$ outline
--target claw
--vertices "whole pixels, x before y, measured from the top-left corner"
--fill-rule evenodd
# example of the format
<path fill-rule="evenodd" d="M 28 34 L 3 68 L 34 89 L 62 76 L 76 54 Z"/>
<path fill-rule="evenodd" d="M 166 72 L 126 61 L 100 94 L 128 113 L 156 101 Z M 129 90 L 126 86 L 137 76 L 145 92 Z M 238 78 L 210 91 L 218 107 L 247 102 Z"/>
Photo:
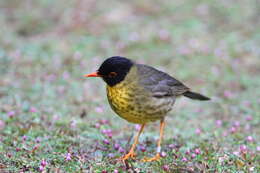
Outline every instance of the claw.
<path fill-rule="evenodd" d="M 130 152 L 123 156 L 119 158 L 120 161 L 124 161 L 129 159 L 130 158 L 134 159 L 136 155 L 133 151 L 130 151 Z"/>
<path fill-rule="evenodd" d="M 143 162 L 149 162 L 156 161 L 160 160 L 161 157 L 159 153 L 157 153 L 154 157 L 150 158 L 146 158 L 146 157 L 141 160 Z"/>

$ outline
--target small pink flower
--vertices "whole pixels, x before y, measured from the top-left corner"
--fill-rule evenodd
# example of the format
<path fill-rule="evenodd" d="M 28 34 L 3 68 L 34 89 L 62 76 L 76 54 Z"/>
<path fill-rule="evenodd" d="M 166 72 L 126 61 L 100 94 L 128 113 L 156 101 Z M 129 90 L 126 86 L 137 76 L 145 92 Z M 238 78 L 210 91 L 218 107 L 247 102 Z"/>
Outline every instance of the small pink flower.
<path fill-rule="evenodd" d="M 40 166 L 39 169 L 40 172 L 43 172 L 44 171 L 44 167 L 42 166 Z"/>
<path fill-rule="evenodd" d="M 169 144 L 169 146 L 167 146 L 171 149 L 174 149 L 175 147 L 175 145 L 173 144 Z"/>
<path fill-rule="evenodd" d="M 253 142 L 254 140 L 252 136 L 247 136 L 246 140 L 249 142 Z"/>
<path fill-rule="evenodd" d="M 49 74 L 51 75 L 48 75 L 44 78 L 49 82 L 51 82 L 55 80 L 56 78 L 57 77 L 53 74 Z"/>
<path fill-rule="evenodd" d="M 37 137 L 35 141 L 37 142 L 35 143 L 40 143 L 41 142 L 41 138 L 39 137 Z"/>
<path fill-rule="evenodd" d="M 107 119 L 103 119 L 99 121 L 101 122 L 99 123 L 104 124 L 109 124 L 109 121 Z"/>
<path fill-rule="evenodd" d="M 65 92 L 66 88 L 63 86 L 58 86 L 57 88 L 57 92 L 61 95 L 63 95 Z"/>
<path fill-rule="evenodd" d="M 234 151 L 233 154 L 237 156 L 239 156 L 239 151 Z"/>
<path fill-rule="evenodd" d="M 259 153 L 260 151 L 260 146 L 257 146 L 256 149 Z"/>
<path fill-rule="evenodd" d="M 114 143 L 114 149 L 117 150 L 121 147 L 120 146 L 117 142 L 115 145 Z"/>
<path fill-rule="evenodd" d="M 219 68 L 215 66 L 214 65 L 211 69 L 212 73 L 217 76 L 219 76 L 220 72 Z"/>
<path fill-rule="evenodd" d="M 196 156 L 196 154 L 192 153 L 191 156 L 191 157 L 193 160 Z"/>
<path fill-rule="evenodd" d="M 70 78 L 70 76 L 69 72 L 65 71 L 63 74 L 63 78 L 66 80 Z"/>
<path fill-rule="evenodd" d="M 103 113 L 104 112 L 103 108 L 99 106 L 100 107 L 96 107 L 95 110 L 97 113 Z"/>
<path fill-rule="evenodd" d="M 56 114 L 52 116 L 54 117 L 52 118 L 54 122 L 55 122 L 60 119 L 60 116 Z"/>
<path fill-rule="evenodd" d="M 35 107 L 31 107 L 29 111 L 33 113 L 36 113 L 38 111 Z"/>
<path fill-rule="evenodd" d="M 95 128 L 100 128 L 100 123 L 96 123 L 95 126 Z"/>
<path fill-rule="evenodd" d="M 251 115 L 247 115 L 246 118 L 247 121 L 251 121 L 253 119 Z"/>
<path fill-rule="evenodd" d="M 73 58 L 76 59 L 80 59 L 82 57 L 82 53 L 78 51 L 77 51 L 73 54 Z"/>
<path fill-rule="evenodd" d="M 240 126 L 240 122 L 239 121 L 235 121 L 234 125 L 235 127 L 239 127 Z"/>
<path fill-rule="evenodd" d="M 201 129 L 199 128 L 198 127 L 195 131 L 196 134 L 199 135 L 202 133 Z"/>
<path fill-rule="evenodd" d="M 119 151 L 120 153 L 124 153 L 126 151 L 121 147 L 119 147 Z"/>
<path fill-rule="evenodd" d="M 164 171 L 169 171 L 169 169 L 170 169 L 168 165 L 163 165 L 163 167 L 162 167 Z"/>
<path fill-rule="evenodd" d="M 26 141 L 27 140 L 27 136 L 24 135 L 22 138 L 23 141 Z"/>
<path fill-rule="evenodd" d="M 191 49 L 186 46 L 182 46 L 180 47 L 179 47 L 177 51 L 178 51 L 179 54 L 184 55 L 188 55 L 192 53 L 192 51 L 190 50 Z"/>
<path fill-rule="evenodd" d="M 143 153 L 144 152 L 146 151 L 146 148 L 143 146 L 141 146 L 140 149 Z"/>
<path fill-rule="evenodd" d="M 229 99 L 233 98 L 234 96 L 234 95 L 231 91 L 225 90 L 224 93 L 224 97 L 228 98 Z"/>
<path fill-rule="evenodd" d="M 107 136 L 107 137 L 112 138 L 112 130 L 110 129 L 105 129 L 101 130 L 101 133 Z"/>
<path fill-rule="evenodd" d="M 214 54 L 216 57 L 221 57 L 225 54 L 224 53 L 221 47 L 217 47 L 216 49 L 215 47 Z"/>
<path fill-rule="evenodd" d="M 164 41 L 169 39 L 170 37 L 170 35 L 168 31 L 164 29 L 161 29 L 159 32 L 159 38 Z"/>
<path fill-rule="evenodd" d="M 248 131 L 251 129 L 251 125 L 250 124 L 246 124 L 244 128 L 247 132 Z"/>
<path fill-rule="evenodd" d="M 0 121 L 0 130 L 3 130 L 5 127 L 5 122 L 1 120 Z"/>
<path fill-rule="evenodd" d="M 226 131 L 224 131 L 222 135 L 225 137 L 228 136 L 228 132 Z"/>
<path fill-rule="evenodd" d="M 251 105 L 250 101 L 246 100 L 241 103 L 246 107 L 250 107 Z"/>
<path fill-rule="evenodd" d="M 194 111 L 197 113 L 202 113 L 203 111 L 203 109 L 202 108 L 198 108 Z"/>
<path fill-rule="evenodd" d="M 166 152 L 161 152 L 160 155 L 162 157 L 166 157 L 167 153 L 166 155 Z"/>
<path fill-rule="evenodd" d="M 108 139 L 104 139 L 103 142 L 104 144 L 109 145 L 110 143 L 110 141 Z"/>
<path fill-rule="evenodd" d="M 34 146 L 32 150 L 34 152 L 38 149 L 40 145 L 38 144 Z"/>
<path fill-rule="evenodd" d="M 217 127 L 221 127 L 222 125 L 222 121 L 220 120 L 216 120 L 216 125 Z"/>
<path fill-rule="evenodd" d="M 102 129 L 101 132 L 102 134 L 106 135 L 107 134 L 107 130 L 106 129 Z"/>
<path fill-rule="evenodd" d="M 70 123 L 70 127 L 72 128 L 76 128 L 77 126 L 77 122 L 74 120 L 73 119 Z"/>
<path fill-rule="evenodd" d="M 242 153 L 246 153 L 247 151 L 247 146 L 245 145 L 241 145 L 240 148 L 240 152 Z"/>
<path fill-rule="evenodd" d="M 13 118 L 15 115 L 15 111 L 10 111 L 6 114 L 11 118 Z"/>
<path fill-rule="evenodd" d="M 114 156 L 114 154 L 113 153 L 109 153 L 108 156 L 109 158 L 113 158 Z"/>
<path fill-rule="evenodd" d="M 190 155 L 190 150 L 188 150 L 184 153 L 187 155 Z"/>
<path fill-rule="evenodd" d="M 253 172 L 255 168 L 256 167 L 250 167 L 249 170 L 251 172 Z"/>
<path fill-rule="evenodd" d="M 197 148 L 193 151 L 196 152 L 194 153 L 198 155 L 202 153 L 201 152 L 199 148 Z"/>
<path fill-rule="evenodd" d="M 135 125 L 135 130 L 138 131 L 141 129 L 141 126 L 138 124 Z"/>
<path fill-rule="evenodd" d="M 183 157 L 182 160 L 183 162 L 187 162 L 189 160 L 185 157 Z"/>
<path fill-rule="evenodd" d="M 124 49 L 126 46 L 126 44 L 124 42 L 120 41 L 118 41 L 115 46 L 116 48 L 120 50 L 120 49 Z"/>
<path fill-rule="evenodd" d="M 111 139 L 112 137 L 112 133 L 108 133 L 107 136 L 107 137 Z"/>
<path fill-rule="evenodd" d="M 71 157 L 71 153 L 67 153 L 66 156 L 66 161 L 70 161 L 72 158 Z"/>
<path fill-rule="evenodd" d="M 234 127 L 231 127 L 229 131 L 232 133 L 234 133 L 238 130 Z"/>
<path fill-rule="evenodd" d="M 44 160 L 42 160 L 40 165 L 43 167 L 45 167 L 47 164 L 48 163 Z"/>
<path fill-rule="evenodd" d="M 113 172 L 114 173 L 119 173 L 119 171 L 115 169 Z"/>
<path fill-rule="evenodd" d="M 108 134 L 113 132 L 112 131 L 111 129 L 107 129 L 106 133 Z"/>

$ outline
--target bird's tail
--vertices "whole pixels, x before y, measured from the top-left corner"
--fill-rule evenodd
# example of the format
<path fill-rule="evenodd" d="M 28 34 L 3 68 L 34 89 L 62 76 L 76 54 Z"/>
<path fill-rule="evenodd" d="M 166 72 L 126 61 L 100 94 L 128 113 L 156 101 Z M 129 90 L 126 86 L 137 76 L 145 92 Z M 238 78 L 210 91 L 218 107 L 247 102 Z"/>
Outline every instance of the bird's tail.
<path fill-rule="evenodd" d="M 210 98 L 202 95 L 201 94 L 189 91 L 186 92 L 182 94 L 184 95 L 184 96 L 189 98 L 192 99 L 199 100 L 203 101 L 210 100 Z"/>

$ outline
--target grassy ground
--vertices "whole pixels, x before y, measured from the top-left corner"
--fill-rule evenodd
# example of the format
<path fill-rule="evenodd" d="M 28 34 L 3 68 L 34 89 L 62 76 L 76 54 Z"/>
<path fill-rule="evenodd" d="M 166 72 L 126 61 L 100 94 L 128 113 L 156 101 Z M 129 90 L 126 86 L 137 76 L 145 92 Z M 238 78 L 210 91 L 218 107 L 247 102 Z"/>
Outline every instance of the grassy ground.
<path fill-rule="evenodd" d="M 43 0 L 11 0 L 0 2 L 0 162 L 1 172 L 133 172 L 260 172 L 260 77 L 260 60 L 259 3 L 255 0 L 220 1 L 192 0 L 161 1 L 135 0 L 131 2 L 83 0 L 75 1 L 61 0 L 57 1 Z M 151 65 L 171 74 L 192 88 L 212 98 L 211 102 L 199 102 L 183 98 L 178 100 L 173 111 L 168 115 L 162 155 L 160 162 L 144 163 L 138 161 L 145 156 L 151 156 L 155 153 L 158 136 L 158 122 L 148 126 L 141 137 L 136 161 L 131 160 L 125 163 L 117 162 L 117 158 L 124 154 L 129 148 L 138 127 L 121 119 L 110 109 L 106 99 L 104 83 L 99 79 L 83 79 L 83 74 L 95 71 L 104 58 L 115 55 L 126 56 L 139 62 Z"/>

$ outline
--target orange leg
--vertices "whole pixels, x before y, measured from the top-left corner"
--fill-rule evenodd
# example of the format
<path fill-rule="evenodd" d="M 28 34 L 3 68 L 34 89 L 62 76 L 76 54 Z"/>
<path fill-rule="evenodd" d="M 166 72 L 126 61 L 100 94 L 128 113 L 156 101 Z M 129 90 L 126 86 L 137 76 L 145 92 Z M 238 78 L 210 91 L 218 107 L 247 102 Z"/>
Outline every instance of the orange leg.
<path fill-rule="evenodd" d="M 130 158 L 134 158 L 135 156 L 134 150 L 135 150 L 137 143 L 138 145 L 138 140 L 140 136 L 140 135 L 142 132 L 145 126 L 145 124 L 142 124 L 142 125 L 137 135 L 134 140 L 134 143 L 132 145 L 130 150 L 127 154 L 120 158 L 120 160 L 124 161 Z"/>
<path fill-rule="evenodd" d="M 160 157 L 161 147 L 161 142 L 163 137 L 163 133 L 165 125 L 165 122 L 163 118 L 160 123 L 160 135 L 157 145 L 157 152 L 155 156 L 151 158 L 145 158 L 141 161 L 146 162 L 156 161 L 159 160 L 161 156 Z"/>

